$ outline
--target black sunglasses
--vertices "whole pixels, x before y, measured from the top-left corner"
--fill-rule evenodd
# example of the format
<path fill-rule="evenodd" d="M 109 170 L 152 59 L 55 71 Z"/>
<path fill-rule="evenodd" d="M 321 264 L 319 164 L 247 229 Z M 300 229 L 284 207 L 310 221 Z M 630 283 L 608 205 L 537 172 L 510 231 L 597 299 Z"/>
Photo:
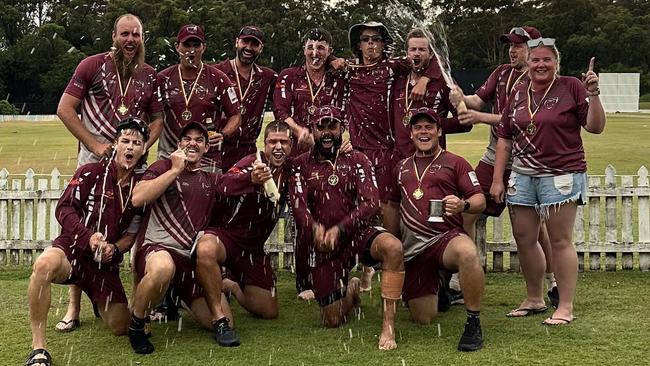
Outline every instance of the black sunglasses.
<path fill-rule="evenodd" d="M 382 37 L 378 35 L 373 35 L 375 36 L 361 36 L 360 39 L 363 42 L 368 42 L 371 40 L 374 42 L 379 42 L 383 41 L 383 39 Z"/>

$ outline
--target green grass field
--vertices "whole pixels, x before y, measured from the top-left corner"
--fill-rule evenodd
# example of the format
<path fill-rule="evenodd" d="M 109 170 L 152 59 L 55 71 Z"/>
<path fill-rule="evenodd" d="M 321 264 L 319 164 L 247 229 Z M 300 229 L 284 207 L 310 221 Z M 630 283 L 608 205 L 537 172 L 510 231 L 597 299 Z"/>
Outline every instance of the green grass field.
<path fill-rule="evenodd" d="M 404 307 L 399 310 L 397 323 L 398 349 L 390 352 L 377 351 L 376 345 L 380 322 L 379 287 L 375 279 L 373 295 L 363 294 L 362 316 L 337 329 L 325 329 L 319 326 L 318 304 L 298 302 L 295 298 L 292 274 L 281 271 L 279 278 L 280 317 L 276 320 L 263 320 L 251 317 L 234 304 L 236 328 L 243 345 L 235 350 L 218 347 L 211 337 L 184 313 L 182 323 L 154 324 L 152 341 L 157 349 L 153 355 L 143 356 L 132 353 L 126 337 L 113 337 L 93 315 L 87 300 L 82 300 L 81 329 L 67 334 L 53 332 L 53 326 L 65 311 L 67 295 L 65 286 L 54 285 L 52 306 L 47 327 L 48 343 L 56 365 L 377 365 L 602 365 L 638 365 L 647 363 L 648 309 L 650 294 L 647 290 L 648 274 L 639 272 L 583 273 L 579 276 L 575 314 L 579 317 L 570 327 L 545 327 L 540 324 L 545 315 L 516 319 L 505 318 L 504 314 L 515 306 L 523 296 L 523 280 L 520 274 L 491 274 L 487 276 L 486 294 L 481 315 L 485 344 L 484 350 L 467 354 L 455 351 L 465 317 L 463 307 L 457 306 L 443 314 L 430 326 L 418 326 L 408 320 L 408 312 Z M 19 365 L 30 350 L 31 337 L 28 325 L 26 293 L 29 274 L 28 269 L 0 269 L 0 305 L 3 310 L 0 326 L 3 348 L 0 358 L 1 365 Z M 124 281 L 130 294 L 130 276 L 124 275 Z"/>
<path fill-rule="evenodd" d="M 58 168 L 62 174 L 72 174 L 76 166 L 76 156 L 77 148 L 76 141 L 60 122 L 0 122 L 0 169 L 5 168 L 12 174 L 22 174 L 31 167 L 37 174 L 49 174 L 54 167 Z M 582 131 L 590 174 L 603 174 L 606 166 L 611 163 L 617 170 L 617 174 L 635 174 L 641 165 L 648 165 L 647 152 L 650 148 L 650 114 L 613 114 L 608 116 L 607 128 L 603 134 L 595 135 Z M 483 153 L 487 143 L 488 127 L 484 125 L 477 125 L 469 134 L 448 135 L 448 146 L 449 150 L 462 155 L 473 164 L 477 163 Z M 150 154 L 150 160 L 155 159 L 155 154 Z"/>

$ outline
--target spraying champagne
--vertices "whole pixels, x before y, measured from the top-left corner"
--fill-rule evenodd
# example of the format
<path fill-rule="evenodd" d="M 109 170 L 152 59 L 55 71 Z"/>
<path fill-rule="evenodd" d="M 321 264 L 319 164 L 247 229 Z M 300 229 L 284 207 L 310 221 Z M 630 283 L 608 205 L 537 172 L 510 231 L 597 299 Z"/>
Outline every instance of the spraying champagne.
<path fill-rule="evenodd" d="M 272 177 L 271 179 L 266 180 L 263 185 L 266 195 L 272 202 L 277 204 L 280 198 L 280 195 L 276 184 Z M 257 160 L 261 162 L 261 157 L 259 149 L 256 153 L 256 156 Z"/>

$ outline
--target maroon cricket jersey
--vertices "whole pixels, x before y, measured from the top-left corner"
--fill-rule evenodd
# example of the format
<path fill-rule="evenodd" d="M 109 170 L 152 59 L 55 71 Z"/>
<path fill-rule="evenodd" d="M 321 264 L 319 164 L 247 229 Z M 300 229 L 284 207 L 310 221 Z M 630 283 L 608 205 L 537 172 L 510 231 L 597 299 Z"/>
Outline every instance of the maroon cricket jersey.
<path fill-rule="evenodd" d="M 441 148 L 446 148 L 446 134 L 462 133 L 471 131 L 472 125 L 463 125 L 459 123 L 456 110 L 451 103 L 449 99 L 450 90 L 443 78 L 441 73 L 438 70 L 438 76 L 427 83 L 427 90 L 423 101 L 412 101 L 410 94 L 408 98 L 411 109 L 426 107 L 433 109 L 441 118 L 442 135 L 439 139 Z M 397 161 L 413 155 L 415 152 L 415 147 L 412 141 L 409 121 L 403 121 L 407 111 L 406 104 L 406 85 L 408 81 L 408 75 L 398 75 L 393 85 L 391 115 L 391 124 L 395 140 L 395 157 Z M 449 111 L 455 117 L 447 118 Z M 408 91 L 411 92 L 413 85 L 410 85 Z"/>
<path fill-rule="evenodd" d="M 239 100 L 235 89 L 229 78 L 221 71 L 210 65 L 203 63 L 204 67 L 194 89 L 193 93 L 189 101 L 188 109 L 191 113 L 191 120 L 182 120 L 182 114 L 186 109 L 185 100 L 181 89 L 178 65 L 171 66 L 159 73 L 158 77 L 162 98 L 165 108 L 165 121 L 158 147 L 158 158 L 167 158 L 176 150 L 182 128 L 191 121 L 205 123 L 206 118 L 211 118 L 216 126 L 224 113 L 226 119 L 239 113 Z M 201 163 L 205 166 L 220 166 L 220 152 L 215 146 L 211 146 L 207 153 L 203 156 Z M 185 89 L 185 96 L 189 97 L 195 79 L 182 81 Z"/>
<path fill-rule="evenodd" d="M 493 102 L 492 113 L 501 115 L 506 107 L 507 101 L 517 86 L 529 81 L 529 77 L 526 70 L 518 71 L 509 64 L 502 64 L 493 71 L 485 82 L 475 93 L 484 103 Z M 494 166 L 498 126 L 492 125 L 490 128 L 489 143 L 481 160 L 487 164 Z M 510 169 L 511 162 L 509 161 L 506 168 Z"/>
<path fill-rule="evenodd" d="M 124 105 L 129 109 L 124 116 L 117 111 L 122 102 L 121 93 L 114 61 L 110 53 L 106 52 L 87 57 L 78 65 L 64 92 L 81 100 L 81 121 L 91 134 L 102 143 L 113 143 L 116 136 L 116 129 L 118 122 L 127 117 L 141 117 L 145 115 L 150 116 L 163 110 L 163 106 L 159 99 L 156 72 L 151 66 L 144 64 L 135 71 L 124 97 Z M 84 145 L 79 142 L 79 150 L 78 162 L 79 166 L 91 162 L 96 162 L 101 159 L 96 156 Z M 128 85 L 124 84 L 121 88 L 126 89 Z"/>
<path fill-rule="evenodd" d="M 394 74 L 405 75 L 411 72 L 411 62 L 405 57 L 385 58 L 372 65 L 365 66 L 361 65 L 352 65 L 347 76 L 347 82 L 350 96 L 347 105 L 350 139 L 352 147 L 367 150 L 393 149 L 393 139 L 390 123 L 391 86 L 394 78 Z M 424 74 L 432 80 L 441 74 L 436 64 L 430 63 Z"/>
<path fill-rule="evenodd" d="M 214 173 L 209 173 L 199 169 L 195 171 L 184 170 L 167 188 L 164 193 L 153 202 L 147 206 L 145 235 L 143 245 L 152 244 L 158 244 L 175 251 L 182 255 L 188 256 L 196 236 L 198 232 L 206 228 L 210 218 L 210 213 L 215 200 L 216 186 L 219 176 Z M 144 174 L 141 180 L 149 180 L 154 179 L 171 169 L 172 163 L 167 159 L 162 159 L 153 163 Z"/>
<path fill-rule="evenodd" d="M 140 209 L 133 207 L 130 198 L 130 192 L 140 176 L 136 174 L 132 175 L 132 179 L 127 180 L 128 184 L 120 188 L 117 179 L 117 170 L 113 159 L 109 162 L 105 160 L 97 163 L 90 163 L 82 166 L 76 171 L 58 202 L 56 209 L 56 217 L 61 227 L 61 234 L 54 240 L 53 244 L 84 251 L 83 255 L 92 259 L 94 255 L 88 249 L 90 237 L 96 232 L 103 233 L 108 243 L 115 243 L 127 233 L 135 233 L 138 228 L 129 225 L 138 225 L 141 220 L 133 218 L 141 213 Z M 112 263 L 121 263 L 122 256 L 114 256 Z M 126 203 L 122 212 L 122 198 Z"/>
<path fill-rule="evenodd" d="M 312 91 L 315 95 L 321 86 L 322 87 L 312 103 L 310 90 L 307 78 L 307 72 L 304 66 L 293 67 L 282 70 L 276 82 L 273 97 L 273 110 L 275 119 L 285 121 L 288 117 L 292 117 L 297 124 L 303 127 L 311 128 L 311 115 L 308 111 L 313 104 L 316 108 L 327 105 L 332 105 L 343 109 L 343 101 L 345 86 L 345 82 L 343 78 L 335 77 L 327 71 L 320 85 L 312 84 Z M 293 145 L 291 153 L 292 157 L 298 156 L 306 151 L 299 148 L 296 137 L 292 135 Z"/>
<path fill-rule="evenodd" d="M 509 101 L 503 113 L 502 118 L 498 131 L 498 137 L 512 140 L 512 170 L 518 173 L 534 176 L 546 176 L 559 175 L 571 172 L 585 172 L 587 168 L 582 140 L 580 135 L 582 127 L 586 124 L 589 105 L 589 101 L 584 86 L 581 81 L 574 77 L 558 76 L 544 99 L 540 101 L 540 106 L 534 117 L 535 130 L 532 134 L 528 131 L 531 119 L 528 107 L 528 85 L 530 81 L 518 86 Z M 531 102 L 531 110 L 535 111 L 535 104 Z M 537 98 L 541 98 L 545 91 L 541 91 Z"/>
<path fill-rule="evenodd" d="M 335 174 L 338 178 L 337 184 L 332 186 L 329 182 L 334 172 L 331 164 L 327 161 L 317 161 L 312 152 L 302 154 L 295 160 L 290 189 L 291 203 L 297 226 L 304 230 L 311 230 L 313 223 L 320 223 L 327 229 L 338 224 L 346 235 L 371 225 L 379 211 L 379 193 L 370 160 L 362 153 L 354 150 L 347 153 L 341 153 L 336 160 L 336 170 Z"/>
<path fill-rule="evenodd" d="M 213 212 L 210 227 L 216 227 L 222 230 L 219 235 L 224 235 L 238 246 L 252 253 L 264 253 L 264 245 L 275 226 L 286 201 L 287 193 L 287 183 L 289 175 L 288 161 L 282 168 L 282 172 L 276 181 L 281 197 L 280 201 L 275 204 L 266 196 L 262 185 L 253 184 L 251 180 L 252 165 L 256 158 L 254 153 L 243 158 L 227 171 L 221 178 L 217 186 L 217 190 L 220 196 L 226 200 L 227 208 L 224 212 Z M 268 164 L 265 159 L 262 155 L 263 162 Z M 224 210 L 221 204 L 218 209 Z"/>
<path fill-rule="evenodd" d="M 415 158 L 418 163 L 418 170 L 422 178 L 421 189 L 424 195 L 418 200 L 414 198 L 413 193 L 418 187 L 418 182 L 414 168 L 414 157 L 404 159 L 395 167 L 389 201 L 400 203 L 400 213 L 402 224 L 412 231 L 422 236 L 430 238 L 455 228 L 462 228 L 463 219 L 461 214 L 449 216 L 444 215 L 444 221 L 439 223 L 431 223 L 427 221 L 429 216 L 429 200 L 436 199 L 442 199 L 450 194 L 466 199 L 476 194 L 483 194 L 479 182 L 471 166 L 464 158 L 447 151 L 443 151 L 427 170 L 423 170 L 432 162 L 433 157 Z"/>

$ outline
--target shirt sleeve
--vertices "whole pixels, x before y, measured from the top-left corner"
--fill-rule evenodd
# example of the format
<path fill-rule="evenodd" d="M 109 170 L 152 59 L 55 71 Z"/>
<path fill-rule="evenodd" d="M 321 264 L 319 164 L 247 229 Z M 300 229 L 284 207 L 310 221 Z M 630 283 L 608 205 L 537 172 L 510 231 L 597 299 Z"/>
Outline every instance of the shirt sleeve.
<path fill-rule="evenodd" d="M 357 189 L 357 203 L 356 208 L 349 213 L 338 225 L 342 229 L 344 233 L 354 232 L 370 219 L 379 213 L 379 194 L 374 173 L 369 160 L 364 154 L 356 152 L 355 159 L 356 170 L 354 176 Z"/>
<path fill-rule="evenodd" d="M 215 98 L 219 99 L 215 101 L 215 105 L 222 105 L 222 110 L 228 118 L 239 113 L 240 109 L 240 101 L 234 86 L 232 82 L 225 73 L 215 67 L 210 66 L 211 70 L 212 83 L 218 87 L 216 87 Z"/>
<path fill-rule="evenodd" d="M 475 91 L 475 94 L 485 103 L 490 101 L 494 99 L 496 92 L 498 78 L 501 68 L 499 67 L 494 70 L 489 76 L 487 80 Z"/>
<path fill-rule="evenodd" d="M 401 193 L 400 188 L 398 183 L 399 181 L 400 168 L 402 164 L 402 161 L 396 164 L 392 171 L 391 179 L 389 185 L 387 200 L 391 202 L 395 202 L 399 203 L 401 200 Z"/>
<path fill-rule="evenodd" d="M 587 118 L 589 106 L 589 98 L 585 88 L 581 81 L 576 78 L 571 78 L 572 82 L 572 94 L 577 106 L 577 121 L 581 126 L 585 126 L 587 122 Z"/>
<path fill-rule="evenodd" d="M 278 77 L 274 87 L 273 100 L 273 112 L 276 120 L 285 120 L 291 116 L 292 111 L 291 107 L 293 103 L 293 97 L 292 86 L 293 78 L 291 73 L 291 69 L 284 69 Z"/>
<path fill-rule="evenodd" d="M 496 129 L 496 133 L 497 137 L 512 140 L 512 131 L 511 127 L 512 109 L 513 100 L 512 96 L 506 103 L 506 106 L 501 116 L 501 120 L 499 124 Z M 517 95 L 518 91 L 517 93 L 513 94 L 513 97 Z"/>
<path fill-rule="evenodd" d="M 153 91 L 150 102 L 148 107 L 147 112 L 150 116 L 156 113 L 162 112 L 164 108 L 162 101 L 161 93 L 161 89 L 162 83 L 161 85 L 160 79 L 157 74 L 153 69 L 149 75 L 149 79 L 153 86 Z"/>
<path fill-rule="evenodd" d="M 81 61 L 75 70 L 75 71 L 64 92 L 79 99 L 83 99 L 86 95 L 92 84 L 93 75 L 95 70 L 94 63 L 95 57 L 91 58 L 87 58 Z"/>
<path fill-rule="evenodd" d="M 469 163 L 464 159 L 459 156 L 456 164 L 457 176 L 457 186 L 461 195 L 466 199 L 476 194 L 482 194 L 483 192 L 475 172 Z"/>
<path fill-rule="evenodd" d="M 217 193 L 223 196 L 238 196 L 249 193 L 255 192 L 257 186 L 251 180 L 252 164 L 255 158 L 246 157 L 238 162 L 225 173 L 222 175 L 217 184 Z"/>
<path fill-rule="evenodd" d="M 144 173 L 141 179 L 142 181 L 151 180 L 156 178 L 164 173 L 171 168 L 171 161 L 168 159 L 160 159 L 162 160 L 155 161 Z"/>

